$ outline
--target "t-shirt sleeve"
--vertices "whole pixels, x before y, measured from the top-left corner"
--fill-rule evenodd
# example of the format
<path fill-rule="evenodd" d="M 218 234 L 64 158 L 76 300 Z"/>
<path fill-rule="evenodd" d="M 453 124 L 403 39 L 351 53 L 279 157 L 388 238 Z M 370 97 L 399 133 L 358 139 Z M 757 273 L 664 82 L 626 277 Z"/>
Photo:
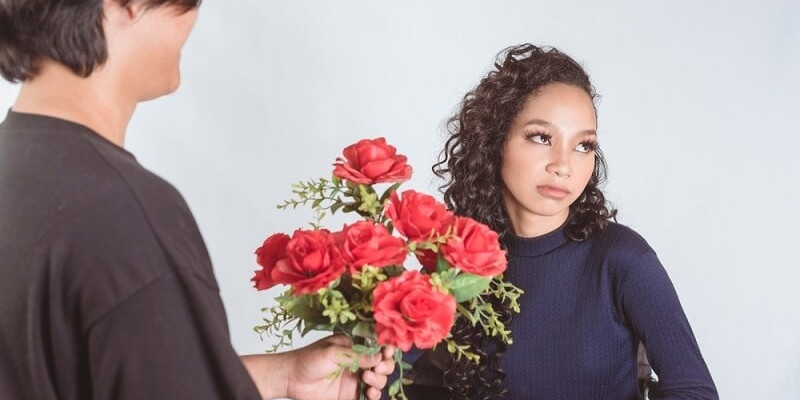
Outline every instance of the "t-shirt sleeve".
<path fill-rule="evenodd" d="M 231 346 L 225 330 L 219 329 L 219 321 L 212 321 L 202 309 L 215 306 L 187 299 L 218 299 L 218 295 L 200 282 L 188 285 L 173 273 L 168 273 L 135 292 L 93 324 L 86 335 L 94 399 L 136 400 L 147 399 L 188 399 L 197 400 L 240 399 L 257 400 L 261 397 L 240 359 Z M 187 293 L 187 291 L 197 291 L 206 293 Z"/>
<path fill-rule="evenodd" d="M 659 379 L 658 385 L 650 391 L 650 399 L 718 399 L 718 394 L 672 283 L 653 250 L 637 254 L 630 254 L 626 256 L 627 271 L 620 286 L 621 303 L 625 317 L 645 346 L 648 358 Z"/>

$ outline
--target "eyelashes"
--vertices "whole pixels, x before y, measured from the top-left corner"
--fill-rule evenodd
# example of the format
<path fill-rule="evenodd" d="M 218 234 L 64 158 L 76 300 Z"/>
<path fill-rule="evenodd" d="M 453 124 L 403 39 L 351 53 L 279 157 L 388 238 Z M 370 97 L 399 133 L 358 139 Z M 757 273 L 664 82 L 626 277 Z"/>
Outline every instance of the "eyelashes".
<path fill-rule="evenodd" d="M 530 141 L 534 143 L 545 145 L 552 145 L 552 135 L 542 132 L 532 132 L 525 134 L 525 140 Z M 582 153 L 589 153 L 597 150 L 598 146 L 598 142 L 595 140 L 586 140 L 579 143 L 574 149 L 576 151 Z"/>
<path fill-rule="evenodd" d="M 591 140 L 587 140 L 587 141 L 582 142 L 577 146 L 576 146 L 575 150 L 583 153 L 587 153 L 595 151 L 598 147 L 598 143 L 595 141 Z"/>
<path fill-rule="evenodd" d="M 535 143 L 549 145 L 551 144 L 552 135 L 545 133 L 540 132 L 536 133 L 525 133 L 525 139 Z"/>

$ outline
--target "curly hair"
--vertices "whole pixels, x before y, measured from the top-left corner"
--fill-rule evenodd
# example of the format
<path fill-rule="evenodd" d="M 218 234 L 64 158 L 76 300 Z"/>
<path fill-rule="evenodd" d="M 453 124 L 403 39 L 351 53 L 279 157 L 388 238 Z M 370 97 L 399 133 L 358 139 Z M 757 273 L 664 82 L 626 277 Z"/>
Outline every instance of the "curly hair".
<path fill-rule="evenodd" d="M 447 123 L 448 139 L 438 161 L 432 168 L 434 173 L 446 182 L 441 187 L 445 202 L 456 214 L 470 217 L 487 225 L 499 233 L 502 241 L 512 233 L 503 201 L 503 182 L 501 178 L 502 155 L 507 133 L 526 100 L 548 84 L 561 83 L 577 87 L 588 93 L 594 105 L 598 97 L 585 70 L 569 56 L 552 47 L 541 48 L 528 43 L 504 49 L 497 57 L 494 70 L 490 71 L 475 88 L 464 96 L 460 109 Z M 466 360 L 452 360 L 442 375 L 451 399 L 487 399 L 507 394 L 502 384 L 505 374 L 500 368 L 499 360 L 505 350 L 504 344 L 485 335 L 482 329 L 473 327 L 461 318 L 452 332 L 457 341 L 470 344 L 481 352 L 481 364 L 476 364 Z M 603 193 L 598 187 L 605 180 L 606 163 L 598 147 L 593 173 L 587 185 L 577 200 L 571 206 L 564 233 L 571 241 L 583 241 L 602 232 L 616 211 L 608 209 Z M 494 308 L 506 324 L 510 323 L 511 313 L 507 305 L 494 301 Z M 485 352 L 485 348 L 494 348 L 492 355 Z"/>

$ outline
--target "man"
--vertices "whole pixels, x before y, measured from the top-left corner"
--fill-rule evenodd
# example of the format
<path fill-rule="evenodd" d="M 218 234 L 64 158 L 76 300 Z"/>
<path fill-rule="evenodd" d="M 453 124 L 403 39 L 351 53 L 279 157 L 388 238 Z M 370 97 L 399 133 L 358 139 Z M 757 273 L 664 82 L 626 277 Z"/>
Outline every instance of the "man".
<path fill-rule="evenodd" d="M 358 377 L 348 373 L 332 380 L 329 375 L 350 354 L 346 338 L 330 337 L 302 349 L 274 355 L 237 356 L 230 343 L 226 319 L 207 252 L 194 220 L 180 194 L 170 185 L 142 167 L 123 147 L 127 126 L 137 103 L 170 93 L 178 88 L 180 51 L 192 29 L 200 0 L 0 0 L 0 73 L 11 82 L 23 82 L 19 96 L 0 128 L 0 399 L 68 400 L 75 399 L 254 399 L 284 397 L 303 399 L 342 399 L 355 397 Z M 381 357 L 361 360 L 370 398 L 377 399 L 393 367 L 390 348 Z"/>

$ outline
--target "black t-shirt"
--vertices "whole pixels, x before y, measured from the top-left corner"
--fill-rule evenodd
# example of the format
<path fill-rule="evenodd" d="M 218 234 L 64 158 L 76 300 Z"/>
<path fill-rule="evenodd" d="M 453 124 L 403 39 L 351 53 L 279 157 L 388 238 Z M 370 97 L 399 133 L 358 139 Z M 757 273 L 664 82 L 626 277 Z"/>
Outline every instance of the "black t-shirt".
<path fill-rule="evenodd" d="M 52 400 L 243 399 L 259 399 L 258 391 L 231 345 L 225 314 L 206 248 L 187 205 L 174 187 L 142 167 L 131 154 L 85 127 L 55 118 L 11 112 L 0 126 L 0 399 Z"/>

